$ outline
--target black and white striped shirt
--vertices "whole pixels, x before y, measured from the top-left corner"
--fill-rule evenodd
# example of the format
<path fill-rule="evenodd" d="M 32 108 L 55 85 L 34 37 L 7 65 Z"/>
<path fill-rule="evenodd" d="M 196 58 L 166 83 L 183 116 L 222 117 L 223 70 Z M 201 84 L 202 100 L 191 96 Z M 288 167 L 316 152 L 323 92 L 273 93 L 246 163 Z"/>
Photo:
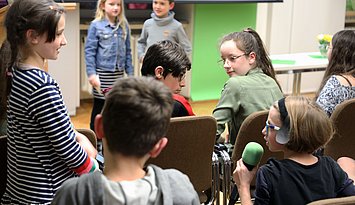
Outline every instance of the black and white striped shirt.
<path fill-rule="evenodd" d="M 93 94 L 94 98 L 102 99 L 104 100 L 105 98 L 103 94 L 101 92 L 106 89 L 108 88 L 112 88 L 115 83 L 117 79 L 125 77 L 124 76 L 124 72 L 122 71 L 118 71 L 117 69 L 113 71 L 109 71 L 97 68 L 96 71 L 96 75 L 100 76 L 99 77 L 100 83 L 100 90 L 101 88 L 100 94 L 94 87 L 93 90 Z"/>
<path fill-rule="evenodd" d="M 76 141 L 73 127 L 67 112 L 58 84 L 45 72 L 39 69 L 33 68 L 24 70 L 16 69 L 13 73 L 13 81 L 8 103 L 7 117 L 8 119 L 8 127 L 7 131 L 8 139 L 8 151 L 7 180 L 6 191 L 2 199 L 2 203 L 6 203 L 27 204 L 31 203 L 49 204 L 53 198 L 55 193 L 60 187 L 63 182 L 69 178 L 78 176 L 73 170 L 81 169 L 88 158 L 86 153 Z"/>

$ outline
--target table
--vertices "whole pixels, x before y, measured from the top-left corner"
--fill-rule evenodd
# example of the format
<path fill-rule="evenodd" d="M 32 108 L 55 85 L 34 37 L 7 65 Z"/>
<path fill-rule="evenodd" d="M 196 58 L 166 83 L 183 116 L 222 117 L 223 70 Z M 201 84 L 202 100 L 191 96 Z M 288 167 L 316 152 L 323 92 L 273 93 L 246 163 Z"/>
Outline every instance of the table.
<path fill-rule="evenodd" d="M 324 71 L 328 65 L 328 61 L 327 57 L 321 56 L 319 52 L 309 52 L 305 53 L 295 53 L 289 54 L 271 55 L 270 57 L 275 70 L 275 74 L 294 74 L 293 78 L 293 82 L 292 95 L 300 95 L 301 81 L 301 77 L 302 73 L 307 72 L 313 72 Z"/>

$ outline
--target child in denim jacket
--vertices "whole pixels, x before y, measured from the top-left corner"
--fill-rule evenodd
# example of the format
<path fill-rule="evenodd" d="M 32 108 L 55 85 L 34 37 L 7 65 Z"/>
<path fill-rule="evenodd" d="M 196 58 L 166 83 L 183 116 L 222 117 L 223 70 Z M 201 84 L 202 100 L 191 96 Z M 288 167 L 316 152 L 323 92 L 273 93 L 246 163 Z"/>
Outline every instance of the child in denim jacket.
<path fill-rule="evenodd" d="M 92 22 L 89 28 L 85 48 L 86 69 L 89 81 L 93 88 L 94 100 L 90 124 L 90 128 L 94 131 L 94 120 L 96 115 L 100 113 L 105 102 L 103 93 L 101 91 L 106 88 L 111 87 L 118 78 L 122 78 L 125 71 L 128 76 L 133 76 L 133 70 L 131 49 L 130 40 L 130 32 L 129 25 L 124 14 L 124 4 L 123 0 L 98 0 L 95 18 Z M 101 152 L 101 143 L 99 140 L 98 145 L 98 151 Z"/>

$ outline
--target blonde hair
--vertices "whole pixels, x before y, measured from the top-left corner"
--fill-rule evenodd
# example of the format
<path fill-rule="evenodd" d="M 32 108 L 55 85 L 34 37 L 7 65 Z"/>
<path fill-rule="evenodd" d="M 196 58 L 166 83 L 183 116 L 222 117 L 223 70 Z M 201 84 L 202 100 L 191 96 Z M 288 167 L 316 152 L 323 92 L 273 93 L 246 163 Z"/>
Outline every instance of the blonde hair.
<path fill-rule="evenodd" d="M 118 17 L 118 19 L 116 19 L 116 26 L 115 30 L 116 30 L 120 27 L 122 28 L 123 32 L 124 39 L 126 40 L 128 32 L 129 32 L 129 25 L 125 15 L 124 6 L 124 0 L 121 0 L 121 11 Z M 95 13 L 95 17 L 94 21 L 97 21 L 105 19 L 105 12 L 101 7 L 102 4 L 105 4 L 106 0 L 98 0 L 97 4 L 97 8 Z M 127 29 L 128 27 L 128 31 Z"/>
<path fill-rule="evenodd" d="M 286 148 L 292 151 L 300 153 L 311 153 L 327 144 L 331 139 L 334 133 L 334 129 L 331 121 L 324 111 L 321 109 L 317 103 L 305 97 L 299 96 L 290 96 L 285 99 L 285 104 L 290 120 L 289 140 L 287 144 L 285 144 Z M 277 101 L 273 106 L 278 110 L 279 110 Z"/>

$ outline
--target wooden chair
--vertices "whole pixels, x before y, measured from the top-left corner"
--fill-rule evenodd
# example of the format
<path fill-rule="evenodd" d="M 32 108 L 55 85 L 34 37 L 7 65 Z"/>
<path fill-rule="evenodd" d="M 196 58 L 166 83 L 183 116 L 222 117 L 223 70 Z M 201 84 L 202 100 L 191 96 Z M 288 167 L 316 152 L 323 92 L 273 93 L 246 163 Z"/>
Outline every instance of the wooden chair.
<path fill-rule="evenodd" d="M 243 122 L 239 130 L 234 147 L 232 154 L 232 161 L 234 165 L 242 157 L 242 153 L 246 145 L 250 142 L 256 142 L 260 144 L 264 148 L 264 153 L 260 162 L 260 166 L 261 165 L 265 164 L 270 157 L 274 157 L 278 159 L 283 159 L 283 155 L 282 152 L 273 152 L 269 151 L 268 146 L 266 146 L 266 142 L 262 133 L 264 127 L 267 120 L 268 114 L 268 110 L 261 111 L 255 112 L 248 116 Z"/>
<path fill-rule="evenodd" d="M 1 156 L 0 163 L 0 167 L 2 167 L 0 170 L 0 198 L 5 193 L 7 177 L 7 137 L 6 135 L 4 136 L 0 136 L 0 158 Z"/>
<path fill-rule="evenodd" d="M 84 135 L 89 139 L 93 146 L 97 149 L 97 140 L 95 132 L 90 129 L 82 128 L 80 128 L 75 130 L 79 131 L 78 132 Z"/>
<path fill-rule="evenodd" d="M 216 129 L 217 128 L 216 121 L 212 116 L 189 116 L 187 117 L 183 117 L 171 118 L 171 120 L 167 134 L 168 144 L 158 157 L 150 159 L 146 164 L 154 164 L 165 169 L 170 168 L 174 168 L 179 170 L 187 175 L 192 183 L 200 198 L 201 203 L 206 202 L 207 196 L 202 192 L 212 187 L 212 155 L 215 143 Z"/>
<path fill-rule="evenodd" d="M 350 197 L 333 198 L 329 199 L 326 199 L 318 200 L 307 204 L 310 205 L 354 205 L 355 203 L 355 196 L 348 196 Z"/>
<path fill-rule="evenodd" d="M 350 99 L 336 106 L 336 107 L 333 113 L 330 117 L 332 121 L 335 128 L 335 134 L 330 142 L 326 146 L 324 150 L 324 154 L 330 156 L 336 160 L 340 157 L 345 156 L 355 159 L 355 151 L 354 147 L 355 143 L 355 125 L 354 121 L 355 115 L 355 99 Z"/>

